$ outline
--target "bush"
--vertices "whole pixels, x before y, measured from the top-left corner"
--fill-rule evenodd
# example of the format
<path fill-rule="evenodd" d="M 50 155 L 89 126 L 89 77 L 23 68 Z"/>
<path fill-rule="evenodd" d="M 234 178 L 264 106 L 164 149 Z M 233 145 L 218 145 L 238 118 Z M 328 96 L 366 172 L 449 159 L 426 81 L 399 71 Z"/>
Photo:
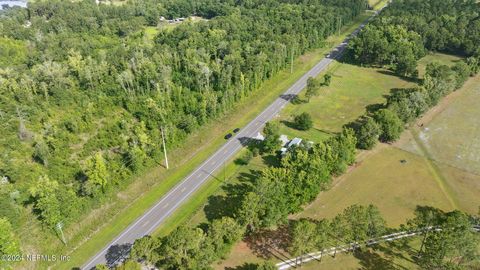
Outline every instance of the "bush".
<path fill-rule="evenodd" d="M 373 148 L 376 144 L 382 131 L 378 124 L 370 117 L 366 117 L 360 124 L 359 128 L 356 132 L 357 140 L 357 147 L 361 149 L 369 150 Z"/>
<path fill-rule="evenodd" d="M 452 67 L 452 70 L 455 72 L 456 84 L 455 83 L 456 88 L 461 88 L 467 79 L 468 79 L 472 72 L 471 67 L 466 63 L 462 61 L 460 62 L 459 62 Z"/>
<path fill-rule="evenodd" d="M 374 118 L 377 123 L 381 129 L 380 140 L 383 142 L 391 142 L 397 140 L 400 136 L 403 130 L 403 123 L 396 113 L 392 112 L 391 110 L 385 109 L 381 109 L 375 113 Z"/>
<path fill-rule="evenodd" d="M 310 129 L 313 125 L 313 121 L 311 117 L 308 113 L 305 112 L 301 114 L 294 117 L 294 124 L 297 129 L 305 131 Z"/>

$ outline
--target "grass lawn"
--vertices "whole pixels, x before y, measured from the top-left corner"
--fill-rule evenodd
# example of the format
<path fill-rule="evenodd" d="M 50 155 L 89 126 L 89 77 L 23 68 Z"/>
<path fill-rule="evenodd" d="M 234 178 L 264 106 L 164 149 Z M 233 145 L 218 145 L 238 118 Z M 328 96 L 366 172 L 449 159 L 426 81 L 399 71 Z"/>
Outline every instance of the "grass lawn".
<path fill-rule="evenodd" d="M 372 10 L 378 10 L 384 6 L 388 1 L 389 0 L 368 0 L 369 5 L 374 9 Z"/>
<path fill-rule="evenodd" d="M 422 78 L 425 73 L 427 64 L 434 62 L 450 66 L 454 65 L 457 62 L 461 60 L 461 57 L 453 55 L 448 54 L 436 53 L 431 52 L 419 61 L 418 69 L 419 73 L 420 78 L 421 76 Z"/>
<path fill-rule="evenodd" d="M 478 75 L 466 83 L 460 92 L 455 92 L 441 103 L 434 115 L 427 115 L 418 122 L 423 123 L 425 119 L 429 122 L 423 127 L 415 126 L 411 135 L 398 146 L 407 151 L 426 157 L 434 163 L 438 174 L 442 176 L 446 188 L 454 196 L 459 207 L 473 213 L 477 212 L 480 205 L 479 195 L 480 191 L 480 123 L 475 115 L 480 115 L 480 107 L 476 104 L 480 97 L 480 76 Z"/>
<path fill-rule="evenodd" d="M 428 163 L 423 157 L 392 147 L 381 145 L 372 152 L 366 154 L 363 160 L 359 160 L 357 167 L 350 172 L 335 180 L 334 186 L 327 192 L 322 192 L 313 203 L 306 207 L 304 211 L 293 218 L 309 217 L 317 219 L 324 218 L 331 218 L 352 204 L 359 204 L 366 205 L 371 203 L 377 206 L 389 225 L 395 227 L 405 222 L 407 218 L 412 217 L 413 211 L 417 205 L 431 205 L 446 210 L 454 209 L 447 197 L 439 187 Z M 401 161 L 406 159 L 407 163 L 402 165 Z"/>
<path fill-rule="evenodd" d="M 384 243 L 371 248 L 362 248 L 361 250 L 354 253 L 342 254 L 337 255 L 336 258 L 329 256 L 323 257 L 321 264 L 316 261 L 308 263 L 297 269 L 306 270 L 328 270 L 332 269 L 339 270 L 356 269 L 375 270 L 402 269 L 415 270 L 420 268 L 414 263 L 413 258 L 420 245 L 421 240 L 417 237 L 409 241 L 407 246 L 402 246 L 397 242 L 393 244 Z"/>
<path fill-rule="evenodd" d="M 374 68 L 366 68 L 348 64 L 336 62 L 325 72 L 317 77 L 322 81 L 323 76 L 326 72 L 332 75 L 332 81 L 329 87 L 321 87 L 319 96 L 312 98 L 307 104 L 303 92 L 300 96 L 301 104 L 288 104 L 277 119 L 281 122 L 281 133 L 293 137 L 297 137 L 316 142 L 321 141 L 342 130 L 342 126 L 356 119 L 365 113 L 368 106 L 371 105 L 384 103 L 385 99 L 384 95 L 389 94 L 392 88 L 403 88 L 416 86 L 416 84 L 407 80 L 398 77 L 386 70 Z M 419 61 L 419 73 L 423 75 L 428 64 L 433 62 L 437 62 L 443 64 L 452 65 L 462 58 L 456 56 L 437 53 L 431 53 Z M 304 112 L 309 113 L 312 117 L 314 123 L 313 128 L 307 131 L 301 131 L 290 127 L 294 116 Z"/>
<path fill-rule="evenodd" d="M 94 211 L 77 224 L 73 225 L 65 230 L 69 243 L 68 248 L 58 244 L 47 243 L 43 244 L 42 250 L 47 250 L 52 254 L 66 254 L 71 256 L 71 261 L 62 264 L 62 268 L 67 269 L 81 265 L 110 241 L 157 201 L 176 184 L 180 181 L 224 143 L 223 136 L 234 128 L 245 125 L 311 68 L 334 46 L 339 43 L 361 23 L 367 18 L 369 14 L 364 14 L 355 22 L 344 28 L 341 35 L 332 37 L 327 40 L 329 46 L 310 52 L 296 59 L 293 74 L 288 71 L 281 72 L 271 79 L 263 84 L 261 88 L 232 109 L 230 113 L 218 120 L 202 127 L 185 142 L 185 147 L 177 149 L 171 152 L 169 157 L 172 167 L 168 172 L 161 166 L 156 167 L 142 175 L 130 186 L 124 191 L 119 193 L 117 197 L 100 209 Z M 172 225 L 169 229 L 193 214 L 197 207 L 192 207 L 187 205 L 187 211 L 182 207 L 180 216 L 176 216 L 179 220 L 167 221 Z M 211 187 L 203 187 L 200 191 L 205 190 Z M 214 182 L 209 181 L 207 185 Z M 162 234 L 161 230 L 156 232 Z"/>
<path fill-rule="evenodd" d="M 322 87 L 318 96 L 311 98 L 309 103 L 291 104 L 287 105 L 278 118 L 280 122 L 285 123 L 281 127 L 281 132 L 291 137 L 298 137 L 317 142 L 322 140 L 333 134 L 341 131 L 343 125 L 353 121 L 366 112 L 366 107 L 371 104 L 384 103 L 385 101 L 384 95 L 388 94 L 392 88 L 396 88 L 413 86 L 413 83 L 407 81 L 392 75 L 385 70 L 360 67 L 352 65 L 337 62 L 332 65 L 327 72 L 332 75 L 332 81 L 329 87 Z M 300 131 L 289 127 L 289 123 L 293 122 L 293 116 L 305 112 L 309 113 L 312 117 L 314 123 L 313 128 L 307 131 Z M 305 100 L 303 93 L 299 99 Z M 318 76 L 322 80 L 323 75 Z"/>

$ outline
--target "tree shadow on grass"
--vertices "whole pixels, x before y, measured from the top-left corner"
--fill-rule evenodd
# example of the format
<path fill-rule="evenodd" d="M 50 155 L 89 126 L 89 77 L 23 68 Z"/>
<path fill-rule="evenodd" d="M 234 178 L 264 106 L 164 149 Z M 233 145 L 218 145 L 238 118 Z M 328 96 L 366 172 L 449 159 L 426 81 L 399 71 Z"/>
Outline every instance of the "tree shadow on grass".
<path fill-rule="evenodd" d="M 204 208 L 204 210 L 207 220 L 211 221 L 226 216 L 233 217 L 238 210 L 241 205 L 244 195 L 252 189 L 252 182 L 259 176 L 259 172 L 251 169 L 249 173 L 241 173 L 238 177 L 238 182 L 234 183 L 225 183 L 222 189 L 225 193 L 225 195 L 214 195 L 209 197 L 206 205 Z"/>
<path fill-rule="evenodd" d="M 226 267 L 225 270 L 254 270 L 258 269 L 258 265 L 253 263 L 243 263 L 245 264 L 232 268 L 234 267 Z"/>
<path fill-rule="evenodd" d="M 386 75 L 391 76 L 397 77 L 407 82 L 409 82 L 417 84 L 421 82 L 421 80 L 417 78 L 413 77 L 408 77 L 399 75 L 392 71 L 384 69 L 382 69 L 377 71 L 378 73 Z"/>
<path fill-rule="evenodd" d="M 376 245 L 372 248 L 381 252 L 390 257 L 393 257 L 408 261 L 413 263 L 413 259 L 412 261 L 410 258 L 408 258 L 402 253 L 403 247 L 399 246 L 389 245 L 387 247 L 382 245 Z"/>
<path fill-rule="evenodd" d="M 388 259 L 381 256 L 375 252 L 368 249 L 364 250 L 358 250 L 353 253 L 354 257 L 360 261 L 361 268 L 359 269 L 366 270 L 388 270 L 407 269 L 403 267 L 397 267 L 392 259 Z"/>
<path fill-rule="evenodd" d="M 338 135 L 340 133 L 332 131 L 331 131 L 324 129 L 319 129 L 314 127 L 313 129 L 314 129 L 319 132 L 332 136 Z"/>
<path fill-rule="evenodd" d="M 280 161 L 277 155 L 272 154 L 270 155 L 263 155 L 262 158 L 263 162 L 270 167 L 276 167 L 280 166 Z"/>
<path fill-rule="evenodd" d="M 373 114 L 378 111 L 378 110 L 383 109 L 385 108 L 385 104 L 381 103 L 376 103 L 378 104 L 370 104 L 366 106 L 366 110 L 368 114 Z"/>
<path fill-rule="evenodd" d="M 288 225 L 284 225 L 274 230 L 265 229 L 257 232 L 247 237 L 245 240 L 248 246 L 253 252 L 257 256 L 266 259 L 276 258 L 276 259 L 284 261 L 290 259 L 291 256 L 286 252 L 288 245 L 291 242 Z"/>
<path fill-rule="evenodd" d="M 287 127 L 293 129 L 297 129 L 297 126 L 293 122 L 285 120 L 281 120 L 280 123 L 281 123 Z"/>

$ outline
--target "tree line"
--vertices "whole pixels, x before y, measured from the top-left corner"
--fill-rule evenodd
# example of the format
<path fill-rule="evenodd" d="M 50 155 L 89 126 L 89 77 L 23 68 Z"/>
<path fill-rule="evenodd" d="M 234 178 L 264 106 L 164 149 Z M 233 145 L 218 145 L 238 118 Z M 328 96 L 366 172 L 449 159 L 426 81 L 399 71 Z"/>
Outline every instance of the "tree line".
<path fill-rule="evenodd" d="M 417 206 L 414 212 L 414 217 L 404 224 L 400 225 L 400 229 L 394 229 L 388 228 L 384 219 L 376 206 L 370 205 L 366 206 L 358 205 L 352 205 L 344 210 L 332 219 L 324 219 L 318 220 L 306 219 L 294 220 L 289 225 L 289 234 L 291 238 L 288 245 L 289 252 L 295 256 L 299 256 L 333 247 L 352 245 L 353 253 L 357 250 L 359 245 L 384 235 L 388 232 L 392 233 L 399 230 L 419 232 L 420 245 L 414 257 L 415 262 L 423 269 L 473 269 L 474 265 L 479 263 L 480 254 L 478 249 L 480 245 L 480 238 L 472 227 L 478 225 L 479 217 L 469 215 L 457 210 L 446 212 L 430 206 Z M 337 251 L 335 248 L 333 256 L 335 257 Z M 406 239 L 400 241 L 409 242 Z"/>
<path fill-rule="evenodd" d="M 477 62 L 480 57 L 480 19 L 478 15 L 480 8 L 478 1 L 472 0 L 447 0 L 443 1 L 427 0 L 399 0 L 391 3 L 380 16 L 367 25 L 363 31 L 348 45 L 347 56 L 351 61 L 366 65 L 384 66 L 403 76 L 417 75 L 416 62 L 424 56 L 427 51 L 439 51 L 472 57 L 469 61 Z"/>
<path fill-rule="evenodd" d="M 46 225 L 47 231 L 56 228 L 59 223 L 68 225 L 98 206 L 132 181 L 134 176 L 155 165 L 162 156 L 160 127 L 166 130 L 167 147 L 171 149 L 181 146 L 189 134 L 208 122 L 221 116 L 254 91 L 266 80 L 291 64 L 291 60 L 311 49 L 323 46 L 327 37 L 358 16 L 366 6 L 366 0 L 342 1 L 324 0 L 238 1 L 202 0 L 198 1 L 166 0 L 127 1 L 121 5 L 96 4 L 94 0 L 74 1 L 47 0 L 29 3 L 27 9 L 8 9 L 0 15 L 0 126 L 2 130 L 0 164 L 0 176 L 8 180 L 3 189 L 14 199 L 5 204 L 5 214 L 13 225 L 21 225 L 20 219 L 15 217 L 16 211 L 29 211 L 22 205 L 32 205 L 36 215 Z M 183 23 L 174 27 L 166 27 L 159 17 L 174 18 L 180 16 L 187 17 L 194 15 L 209 19 Z M 146 32 L 153 30 L 155 34 L 150 38 Z"/>
<path fill-rule="evenodd" d="M 358 64 L 379 66 L 388 68 L 401 76 L 407 76 L 414 80 L 419 81 L 419 87 L 404 89 L 393 89 L 385 104 L 370 111 L 356 121 L 347 125 L 355 130 L 358 142 L 358 147 L 362 149 L 372 149 L 379 140 L 383 142 L 392 142 L 398 139 L 406 124 L 409 124 L 439 102 L 441 98 L 461 87 L 469 77 L 477 74 L 480 70 L 480 48 L 473 44 L 479 44 L 480 38 L 480 20 L 478 16 L 480 5 L 477 1 L 450 0 L 441 2 L 432 0 L 425 1 L 415 0 L 403 0 L 393 2 L 380 16 L 367 25 L 363 31 L 351 41 L 347 50 L 346 58 Z M 439 51 L 461 55 L 467 59 L 455 63 L 452 67 L 435 63 L 428 64 L 423 78 L 418 78 L 417 61 L 429 51 Z"/>
<path fill-rule="evenodd" d="M 358 148 L 363 149 L 371 149 L 376 145 L 378 141 L 388 143 L 396 141 L 400 136 L 406 125 L 410 124 L 433 106 L 437 105 L 441 98 L 462 87 L 468 78 L 477 74 L 479 70 L 479 66 L 477 62 L 465 61 L 461 60 L 452 66 L 444 65 L 437 63 L 431 63 L 427 65 L 425 74 L 418 87 L 398 89 L 392 89 L 391 94 L 387 96 L 387 103 L 371 110 L 365 115 L 361 117 L 354 122 L 347 125 L 355 130 Z"/>

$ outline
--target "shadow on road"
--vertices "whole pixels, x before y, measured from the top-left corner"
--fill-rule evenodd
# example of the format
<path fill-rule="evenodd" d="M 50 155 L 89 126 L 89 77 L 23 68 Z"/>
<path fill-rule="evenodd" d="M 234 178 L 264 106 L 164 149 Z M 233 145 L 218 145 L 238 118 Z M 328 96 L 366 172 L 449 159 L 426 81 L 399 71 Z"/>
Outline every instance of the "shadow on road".
<path fill-rule="evenodd" d="M 132 245 L 133 244 L 127 243 L 126 244 L 116 245 L 110 246 L 105 256 L 106 260 L 106 265 L 109 266 L 113 266 L 117 264 L 127 258 L 131 249 Z"/>
<path fill-rule="evenodd" d="M 294 98 L 298 96 L 294 94 L 283 94 L 279 96 L 281 98 L 287 101 L 292 101 L 290 100 L 296 99 Z"/>

